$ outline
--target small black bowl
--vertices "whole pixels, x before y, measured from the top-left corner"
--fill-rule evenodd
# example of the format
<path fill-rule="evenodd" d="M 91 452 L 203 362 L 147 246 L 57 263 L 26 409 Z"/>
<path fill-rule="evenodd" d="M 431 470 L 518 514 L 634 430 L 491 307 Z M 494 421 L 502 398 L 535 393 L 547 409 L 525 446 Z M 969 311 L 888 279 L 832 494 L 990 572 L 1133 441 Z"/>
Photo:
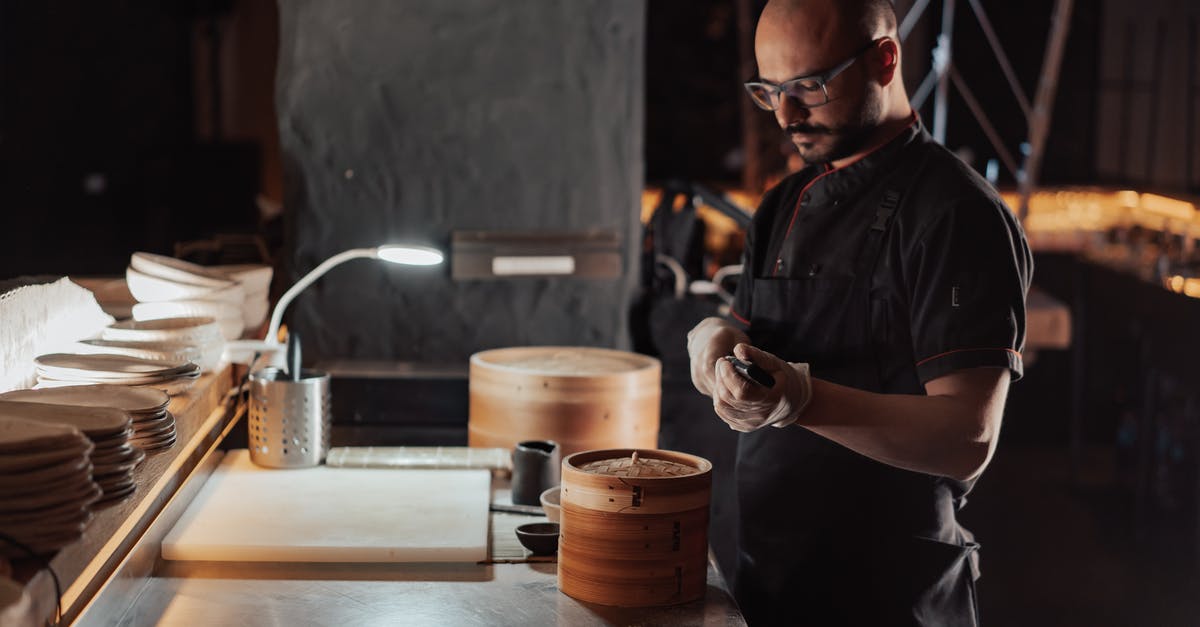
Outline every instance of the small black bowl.
<path fill-rule="evenodd" d="M 522 545 L 536 555 L 549 555 L 557 552 L 560 527 L 558 523 L 528 523 L 516 527 L 516 534 Z"/>

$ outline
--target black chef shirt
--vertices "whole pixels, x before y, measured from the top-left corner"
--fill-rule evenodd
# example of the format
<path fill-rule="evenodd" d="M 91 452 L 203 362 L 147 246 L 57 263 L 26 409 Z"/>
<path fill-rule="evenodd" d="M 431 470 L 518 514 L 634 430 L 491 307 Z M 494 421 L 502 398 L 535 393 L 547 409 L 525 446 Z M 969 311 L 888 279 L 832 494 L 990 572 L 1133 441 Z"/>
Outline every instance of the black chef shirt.
<path fill-rule="evenodd" d="M 1001 367 L 1020 377 L 1026 301 L 1032 263 L 1020 226 L 989 184 L 928 136 L 914 117 L 913 122 L 878 149 L 842 168 L 810 167 L 789 177 L 765 196 L 748 232 L 743 272 L 730 316 L 741 323 L 754 344 L 790 362 L 808 362 L 814 377 L 874 393 L 924 395 L 926 382 L 967 367 Z M 902 469 L 864 457 L 807 429 L 793 427 L 740 434 L 738 448 L 739 566 L 734 578 L 739 602 L 751 624 L 968 624 L 974 609 L 975 545 L 955 516 L 971 483 Z"/>
<path fill-rule="evenodd" d="M 845 167 L 811 166 L 786 178 L 765 196 L 747 234 L 744 267 L 730 316 L 746 329 L 754 318 L 774 312 L 756 312 L 753 297 L 755 281 L 778 279 L 837 280 L 854 276 L 858 252 L 880 214 L 879 209 L 888 190 L 902 192 L 870 279 L 871 323 L 862 333 L 878 336 L 862 340 L 882 346 L 887 355 L 880 365 L 881 393 L 920 393 L 924 383 L 962 368 L 987 366 L 1008 368 L 1014 381 L 1023 375 L 1021 352 L 1025 333 L 1025 298 L 1031 279 L 1032 258 L 1019 223 L 989 183 L 929 136 L 914 115 L 912 123 L 887 144 Z M 887 181 L 887 175 L 908 164 L 902 181 Z M 791 361 L 809 361 L 802 355 L 780 355 Z"/>

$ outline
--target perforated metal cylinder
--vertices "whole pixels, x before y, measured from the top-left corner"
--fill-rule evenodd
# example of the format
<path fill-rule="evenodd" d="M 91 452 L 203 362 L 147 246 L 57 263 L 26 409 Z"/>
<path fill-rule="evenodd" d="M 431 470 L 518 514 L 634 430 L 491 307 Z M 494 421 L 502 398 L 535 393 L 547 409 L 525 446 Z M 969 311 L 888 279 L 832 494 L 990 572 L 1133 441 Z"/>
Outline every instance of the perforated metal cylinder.
<path fill-rule="evenodd" d="M 327 373 L 303 370 L 300 381 L 293 381 L 277 368 L 265 368 L 250 374 L 248 432 L 249 447 L 251 460 L 258 465 L 273 468 L 295 468 L 316 466 L 323 462 L 330 448 L 331 414 L 330 379 Z"/>

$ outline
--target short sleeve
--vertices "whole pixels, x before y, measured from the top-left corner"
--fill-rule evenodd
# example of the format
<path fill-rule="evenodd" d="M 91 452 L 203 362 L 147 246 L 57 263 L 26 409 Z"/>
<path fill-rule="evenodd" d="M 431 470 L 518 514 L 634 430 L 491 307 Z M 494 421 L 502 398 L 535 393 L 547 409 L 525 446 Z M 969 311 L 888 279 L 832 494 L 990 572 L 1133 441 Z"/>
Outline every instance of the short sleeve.
<path fill-rule="evenodd" d="M 1023 375 L 1021 352 L 1024 346 L 1026 323 L 1026 297 L 1031 280 L 1032 260 L 1022 229 L 1013 215 L 1001 202 L 982 199 L 956 203 L 929 225 L 918 239 L 906 269 L 906 284 L 910 293 L 911 333 L 918 377 L 924 383 L 961 369 L 980 367 L 1008 368 L 1014 381 Z"/>

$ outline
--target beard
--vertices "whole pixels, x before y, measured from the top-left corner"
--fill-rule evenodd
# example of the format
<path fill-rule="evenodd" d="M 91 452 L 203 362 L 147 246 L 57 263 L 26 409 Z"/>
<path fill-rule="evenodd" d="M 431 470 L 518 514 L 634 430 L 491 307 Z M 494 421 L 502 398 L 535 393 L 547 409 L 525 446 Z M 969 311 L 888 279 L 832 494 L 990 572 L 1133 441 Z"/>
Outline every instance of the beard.
<path fill-rule="evenodd" d="M 784 128 L 784 132 L 792 141 L 803 161 L 809 165 L 827 164 L 853 155 L 862 150 L 878 127 L 882 112 L 882 101 L 879 96 L 865 98 L 861 105 L 844 120 L 830 125 L 806 123 L 791 124 Z"/>

